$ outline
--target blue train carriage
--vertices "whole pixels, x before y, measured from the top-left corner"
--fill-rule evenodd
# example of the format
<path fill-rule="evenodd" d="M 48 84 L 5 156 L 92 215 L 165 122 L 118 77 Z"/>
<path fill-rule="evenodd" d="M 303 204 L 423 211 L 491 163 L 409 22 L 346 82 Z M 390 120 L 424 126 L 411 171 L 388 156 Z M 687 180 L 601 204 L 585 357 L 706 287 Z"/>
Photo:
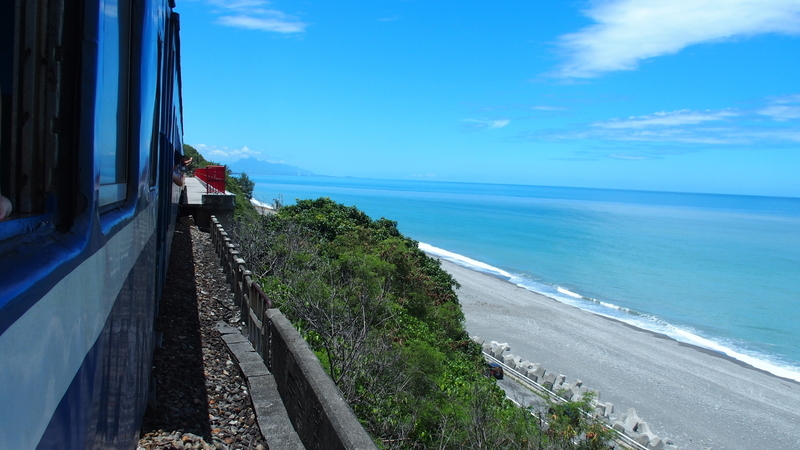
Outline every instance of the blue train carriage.
<path fill-rule="evenodd" d="M 176 157 L 182 150 L 182 119 L 178 16 L 168 0 L 5 0 L 0 3 L 0 86 L 2 93 L 0 123 L 0 193 L 14 206 L 10 216 L 0 221 L 0 449 L 134 449 L 147 401 L 154 343 L 154 320 L 165 274 L 180 188 L 173 184 L 172 175 Z"/>

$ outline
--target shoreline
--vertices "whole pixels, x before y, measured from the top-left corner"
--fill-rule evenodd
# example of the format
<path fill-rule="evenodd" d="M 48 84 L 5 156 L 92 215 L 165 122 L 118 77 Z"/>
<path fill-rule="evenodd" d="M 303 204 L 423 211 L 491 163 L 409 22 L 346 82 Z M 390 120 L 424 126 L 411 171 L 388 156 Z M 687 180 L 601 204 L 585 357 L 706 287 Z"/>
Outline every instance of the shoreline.
<path fill-rule="evenodd" d="M 756 371 L 768 376 L 797 385 L 800 389 L 800 383 L 796 380 L 787 377 L 783 377 L 740 360 L 722 352 L 704 347 L 699 345 L 685 342 L 676 339 L 666 334 L 651 330 L 648 330 L 612 317 L 606 316 L 589 311 L 583 310 L 588 313 L 604 319 L 612 321 L 628 327 L 634 330 L 651 334 L 654 337 L 664 339 L 675 342 L 680 346 L 687 347 L 695 351 L 702 352 L 710 356 L 717 357 L 728 361 L 750 370 Z M 551 299 L 557 302 L 559 300 Z"/>
<path fill-rule="evenodd" d="M 432 254 L 462 286 L 457 292 L 465 317 L 465 325 L 469 335 L 511 344 L 510 353 L 542 365 L 547 371 L 566 375 L 568 380 L 581 379 L 587 387 L 601 391 L 600 401 L 614 403 L 616 417 L 633 407 L 657 435 L 668 438 L 680 449 L 750 449 L 768 445 L 774 448 L 800 448 L 800 414 L 795 406 L 800 403 L 800 382 L 776 375 L 720 352 L 677 340 L 672 337 L 577 307 L 529 290 L 494 275 L 464 267 Z"/>
<path fill-rule="evenodd" d="M 548 299 L 563 305 L 572 307 L 590 314 L 622 324 L 636 330 L 651 333 L 655 336 L 664 338 L 709 354 L 724 358 L 743 366 L 800 386 L 800 378 L 794 378 L 776 373 L 725 352 L 698 343 L 680 339 L 672 336 L 666 332 L 647 328 L 636 323 L 632 323 L 618 317 L 555 298 L 546 293 L 531 289 L 516 283 L 512 280 L 513 276 L 501 270 L 467 258 L 467 266 L 456 261 L 464 257 L 456 254 L 436 249 L 440 254 L 423 249 L 430 257 L 453 264 L 468 270 L 497 279 L 534 294 Z M 800 372 L 794 372 L 792 366 L 784 367 L 775 365 L 768 359 L 741 354 L 739 349 L 723 347 L 729 351 L 751 358 L 767 366 L 773 367 L 777 370 L 788 372 L 800 377 Z M 600 301 L 582 296 L 574 293 L 575 298 L 590 302 L 601 303 Z M 710 341 L 717 345 L 721 344 L 710 338 L 705 338 L 698 335 L 696 338 Z M 451 258 L 445 257 L 444 253 L 448 254 Z"/>

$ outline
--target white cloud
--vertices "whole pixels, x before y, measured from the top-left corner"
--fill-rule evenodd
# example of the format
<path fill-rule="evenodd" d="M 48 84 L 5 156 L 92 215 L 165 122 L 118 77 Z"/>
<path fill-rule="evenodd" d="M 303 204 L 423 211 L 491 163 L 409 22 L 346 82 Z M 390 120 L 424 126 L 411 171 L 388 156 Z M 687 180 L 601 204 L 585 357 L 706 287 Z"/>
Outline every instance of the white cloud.
<path fill-rule="evenodd" d="M 681 110 L 670 112 L 659 112 L 648 116 L 630 117 L 626 119 L 612 119 L 607 121 L 597 122 L 592 124 L 592 126 L 609 129 L 641 129 L 656 126 L 661 126 L 666 127 L 673 126 L 692 125 L 712 121 L 723 120 L 740 115 L 737 113 L 729 110 L 717 111 L 700 111 Z"/>
<path fill-rule="evenodd" d="M 735 123 L 729 126 L 711 126 L 690 124 L 670 126 L 657 125 L 647 128 L 606 128 L 582 131 L 575 133 L 563 133 L 549 136 L 558 140 L 586 139 L 603 141 L 630 142 L 669 143 L 692 145 L 733 146 L 783 146 L 787 144 L 800 142 L 800 128 L 795 127 L 783 128 L 760 127 L 745 123 Z"/>
<path fill-rule="evenodd" d="M 205 159 L 214 161 L 218 160 L 223 163 L 228 162 L 234 162 L 240 159 L 251 157 L 260 160 L 264 160 L 264 155 L 259 152 L 254 151 L 245 146 L 239 149 L 232 149 L 225 147 L 210 146 L 205 144 L 199 144 L 194 146 L 197 150 Z"/>
<path fill-rule="evenodd" d="M 749 136 L 758 138 L 762 140 L 785 141 L 797 143 L 800 143 L 800 128 L 789 128 L 785 129 L 774 129 L 760 130 L 754 133 L 750 133 Z"/>
<path fill-rule="evenodd" d="M 543 105 L 541 106 L 533 106 L 530 108 L 535 110 L 550 111 L 561 111 L 566 110 L 568 109 L 564 107 L 560 107 Z"/>
<path fill-rule="evenodd" d="M 796 104 L 800 104 L 800 94 L 791 94 L 793 95 L 788 95 L 772 97 L 769 99 L 772 103 L 779 104 L 790 104 L 794 103 Z"/>
<path fill-rule="evenodd" d="M 594 141 L 602 143 L 623 142 L 645 147 L 647 143 L 658 146 L 671 145 L 684 150 L 713 146 L 748 147 L 779 147 L 794 146 L 800 142 L 800 126 L 796 123 L 800 116 L 800 94 L 766 98 L 762 104 L 748 109 L 701 110 L 695 111 L 687 109 L 667 112 L 658 112 L 648 115 L 617 118 L 578 125 L 568 130 L 551 130 L 521 135 L 526 139 L 557 141 L 581 140 Z M 629 159 L 639 155 L 635 152 L 631 154 L 619 154 L 613 157 Z M 772 120 L 764 120 L 764 115 Z"/>
<path fill-rule="evenodd" d="M 296 18 L 274 9 L 266 8 L 271 2 L 263 0 L 210 0 L 211 4 L 221 9 L 215 12 L 221 15 L 216 22 L 222 25 L 245 29 L 267 31 L 287 34 L 303 32 L 308 24 L 300 21 Z"/>
<path fill-rule="evenodd" d="M 239 15 L 240 16 L 223 16 L 218 19 L 218 23 L 223 25 L 232 27 L 283 33 L 294 33 L 304 31 L 306 24 L 299 22 L 288 22 L 280 19 Z"/>
<path fill-rule="evenodd" d="M 775 97 L 771 99 L 771 104 L 758 111 L 758 114 L 770 117 L 771 118 L 776 121 L 783 122 L 796 119 L 800 119 L 800 94 L 799 94 L 785 96 Z"/>
<path fill-rule="evenodd" d="M 772 105 L 759 111 L 758 113 L 772 118 L 777 121 L 786 121 L 796 119 L 800 119 L 800 106 Z"/>
<path fill-rule="evenodd" d="M 792 0 L 608 0 L 595 2 L 584 14 L 597 23 L 577 32 L 560 36 L 560 45 L 566 56 L 566 61 L 554 74 L 566 78 L 585 78 L 598 76 L 605 72 L 636 69 L 641 60 L 676 53 L 690 45 L 769 33 L 800 35 L 800 2 Z"/>
<path fill-rule="evenodd" d="M 671 128 L 660 130 L 614 130 L 609 132 L 597 133 L 590 137 L 608 141 L 635 142 L 662 142 L 701 145 L 742 145 L 752 142 L 754 136 L 746 134 L 735 128 L 693 128 L 687 129 Z"/>
<path fill-rule="evenodd" d="M 611 154 L 607 156 L 614 159 L 633 160 L 646 160 L 653 159 L 652 157 L 646 156 L 635 155 L 617 154 Z"/>
<path fill-rule="evenodd" d="M 465 122 L 471 122 L 470 128 L 479 129 L 497 129 L 502 128 L 506 126 L 510 123 L 510 119 L 483 120 L 473 119 L 465 119 Z"/>

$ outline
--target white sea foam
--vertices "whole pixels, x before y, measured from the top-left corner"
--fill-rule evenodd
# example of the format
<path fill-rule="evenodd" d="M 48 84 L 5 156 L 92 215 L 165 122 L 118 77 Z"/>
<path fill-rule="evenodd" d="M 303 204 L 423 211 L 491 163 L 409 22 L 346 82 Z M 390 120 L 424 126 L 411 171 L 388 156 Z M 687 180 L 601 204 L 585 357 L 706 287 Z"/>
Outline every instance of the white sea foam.
<path fill-rule="evenodd" d="M 471 269 L 500 276 L 509 280 L 512 278 L 511 274 L 503 270 L 465 256 L 432 246 L 425 243 L 419 242 L 418 245 L 419 249 L 426 253 L 431 254 Z"/>
<path fill-rule="evenodd" d="M 272 205 L 267 204 L 259 201 L 255 199 L 250 199 L 251 204 L 252 204 L 257 207 L 265 208 L 269 209 L 273 209 Z"/>
<path fill-rule="evenodd" d="M 581 294 L 577 294 L 559 286 L 558 288 L 557 286 L 557 291 L 561 293 L 569 296 L 575 298 L 582 298 Z"/>
<path fill-rule="evenodd" d="M 668 336 L 678 341 L 715 351 L 775 375 L 800 382 L 800 368 L 773 361 L 768 355 L 740 350 L 733 344 L 727 344 L 702 336 L 695 331 L 677 327 L 655 316 L 644 314 L 604 301 L 597 300 L 574 292 L 560 286 L 552 285 L 536 281 L 524 275 L 516 275 L 474 259 L 420 242 L 418 246 L 423 251 L 467 268 L 501 277 L 518 286 L 593 313 L 625 322 L 636 327 Z"/>
<path fill-rule="evenodd" d="M 670 325 L 672 333 L 666 333 L 677 340 L 696 345 L 724 354 L 732 358 L 773 374 L 782 377 L 800 381 L 800 370 L 796 367 L 792 367 L 773 360 L 763 354 L 744 351 L 736 348 L 735 344 L 728 344 L 703 337 L 693 332 L 676 327 Z"/>
<path fill-rule="evenodd" d="M 608 302 L 600 301 L 599 300 L 599 304 L 607 308 L 613 309 L 621 311 L 630 311 L 626 308 L 624 308 L 614 304 Z"/>

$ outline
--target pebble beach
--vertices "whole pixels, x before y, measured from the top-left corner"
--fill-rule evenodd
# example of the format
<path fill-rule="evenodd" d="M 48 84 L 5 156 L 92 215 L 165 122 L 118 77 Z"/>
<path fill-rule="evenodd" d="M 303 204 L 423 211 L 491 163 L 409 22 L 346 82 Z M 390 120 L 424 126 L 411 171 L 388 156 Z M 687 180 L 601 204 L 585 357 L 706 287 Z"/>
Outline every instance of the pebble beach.
<path fill-rule="evenodd" d="M 567 380 L 581 379 L 584 385 L 600 392 L 600 401 L 615 404 L 615 417 L 633 407 L 654 433 L 673 442 L 678 449 L 799 449 L 800 442 L 800 383 L 772 375 L 715 352 L 691 345 L 565 304 L 522 288 L 504 280 L 442 260 L 442 265 L 462 286 L 457 292 L 465 317 L 466 329 L 470 335 L 511 345 L 508 352 L 540 365 L 550 372 L 566 375 Z"/>

